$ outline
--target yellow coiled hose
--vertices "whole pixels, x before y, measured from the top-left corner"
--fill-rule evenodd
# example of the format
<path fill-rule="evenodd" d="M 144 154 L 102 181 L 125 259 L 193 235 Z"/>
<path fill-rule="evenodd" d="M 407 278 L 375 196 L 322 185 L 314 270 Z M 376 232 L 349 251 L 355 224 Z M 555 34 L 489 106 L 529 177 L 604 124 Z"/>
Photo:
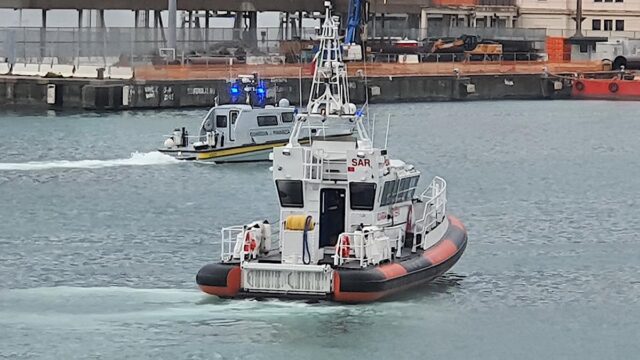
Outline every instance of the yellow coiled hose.
<path fill-rule="evenodd" d="M 305 224 L 307 219 L 307 215 L 288 215 L 285 221 L 285 230 L 301 231 L 305 231 Z M 311 221 L 306 230 L 314 230 L 315 222 Z"/>

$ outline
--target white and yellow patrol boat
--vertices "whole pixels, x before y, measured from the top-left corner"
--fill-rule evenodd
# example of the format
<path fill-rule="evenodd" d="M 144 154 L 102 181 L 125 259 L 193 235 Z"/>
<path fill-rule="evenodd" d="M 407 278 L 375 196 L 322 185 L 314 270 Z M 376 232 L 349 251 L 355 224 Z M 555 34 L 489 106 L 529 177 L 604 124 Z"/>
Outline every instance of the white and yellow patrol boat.
<path fill-rule="evenodd" d="M 204 118 L 196 135 L 190 135 L 186 128 L 176 128 L 171 135 L 167 135 L 163 147 L 157 150 L 181 160 L 213 161 L 217 163 L 267 161 L 274 147 L 286 145 L 290 136 L 296 113 L 296 109 L 290 105 L 288 99 L 281 99 L 277 106 L 264 105 L 267 90 L 255 74 L 241 76 L 239 80 L 231 84 L 230 92 L 232 101 L 245 98 L 245 102 L 224 104 L 212 107 Z M 310 137 L 321 139 L 325 138 L 348 137 L 352 135 L 353 129 L 314 129 L 301 141 L 308 141 Z"/>

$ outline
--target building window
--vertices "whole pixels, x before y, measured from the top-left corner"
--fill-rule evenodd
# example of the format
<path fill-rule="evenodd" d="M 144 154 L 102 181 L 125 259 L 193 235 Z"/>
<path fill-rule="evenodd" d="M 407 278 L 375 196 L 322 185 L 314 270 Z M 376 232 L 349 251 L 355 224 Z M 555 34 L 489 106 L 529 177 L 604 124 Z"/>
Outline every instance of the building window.
<path fill-rule="evenodd" d="M 623 3 L 622 2 L 624 1 L 622 0 L 615 0 L 615 2 Z"/>
<path fill-rule="evenodd" d="M 607 31 L 612 31 L 613 29 L 613 20 L 604 20 L 604 30 Z"/>
<path fill-rule="evenodd" d="M 594 2 L 602 2 L 602 0 L 594 0 Z"/>
<path fill-rule="evenodd" d="M 592 22 L 592 30 L 601 30 L 601 20 L 599 19 L 593 19 Z"/>
<path fill-rule="evenodd" d="M 615 25 L 615 30 L 618 31 L 624 31 L 624 20 L 616 20 Z"/>
<path fill-rule="evenodd" d="M 604 0 L 604 2 L 609 2 L 609 3 L 614 1 L 612 0 Z"/>

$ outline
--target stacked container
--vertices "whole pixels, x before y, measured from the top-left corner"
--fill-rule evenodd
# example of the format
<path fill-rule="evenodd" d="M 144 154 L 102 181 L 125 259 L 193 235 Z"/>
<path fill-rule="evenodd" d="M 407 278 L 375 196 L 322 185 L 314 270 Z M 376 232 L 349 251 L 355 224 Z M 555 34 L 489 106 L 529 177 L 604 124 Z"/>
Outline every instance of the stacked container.
<path fill-rule="evenodd" d="M 548 55 L 548 60 L 551 62 L 562 62 L 571 60 L 571 45 L 568 40 L 562 37 L 546 37 L 546 51 Z"/>

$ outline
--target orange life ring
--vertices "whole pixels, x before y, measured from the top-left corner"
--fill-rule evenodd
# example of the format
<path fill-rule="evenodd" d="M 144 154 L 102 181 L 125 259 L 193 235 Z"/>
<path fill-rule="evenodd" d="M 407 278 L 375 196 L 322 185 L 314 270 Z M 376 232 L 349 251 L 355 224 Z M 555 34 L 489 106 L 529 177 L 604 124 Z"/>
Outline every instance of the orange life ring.
<path fill-rule="evenodd" d="M 342 258 L 347 258 L 349 257 L 350 249 L 350 240 L 348 235 L 344 235 L 340 240 L 338 243 L 338 249 L 337 249 L 339 253 Z"/>
<path fill-rule="evenodd" d="M 244 252 L 247 253 L 254 251 L 257 246 L 257 244 L 253 235 L 251 231 L 247 231 L 245 235 L 244 244 Z"/>
<path fill-rule="evenodd" d="M 585 87 L 584 83 L 580 81 L 579 81 L 575 83 L 575 86 L 578 91 L 583 91 Z"/>
<path fill-rule="evenodd" d="M 608 85 L 609 92 L 616 93 L 619 89 L 619 87 L 617 83 L 613 82 Z"/>

